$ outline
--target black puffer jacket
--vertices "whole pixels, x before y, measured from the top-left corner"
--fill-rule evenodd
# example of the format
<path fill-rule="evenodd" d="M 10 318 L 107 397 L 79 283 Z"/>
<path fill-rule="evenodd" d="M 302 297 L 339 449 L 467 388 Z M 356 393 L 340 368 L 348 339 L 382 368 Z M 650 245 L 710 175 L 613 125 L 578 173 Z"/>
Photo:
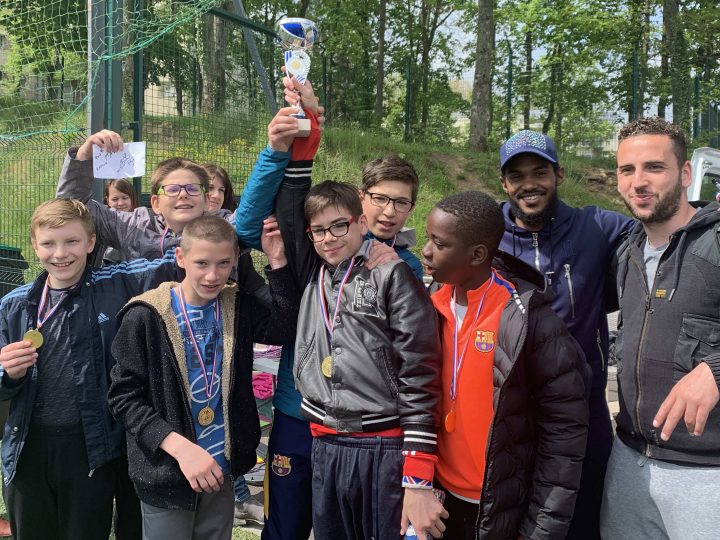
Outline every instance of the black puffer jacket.
<path fill-rule="evenodd" d="M 515 284 L 518 294 L 509 301 L 502 314 L 494 360 L 494 385 L 493 408 L 495 412 L 486 450 L 486 467 L 476 531 L 477 539 L 516 539 L 519 533 L 525 539 L 561 540 L 565 537 L 573 512 L 585 453 L 588 421 L 586 386 L 589 381 L 588 369 L 581 351 L 561 320 L 549 307 L 549 295 L 542 291 L 542 277 L 526 264 L 504 253 L 499 253 L 493 264 L 501 275 Z"/>

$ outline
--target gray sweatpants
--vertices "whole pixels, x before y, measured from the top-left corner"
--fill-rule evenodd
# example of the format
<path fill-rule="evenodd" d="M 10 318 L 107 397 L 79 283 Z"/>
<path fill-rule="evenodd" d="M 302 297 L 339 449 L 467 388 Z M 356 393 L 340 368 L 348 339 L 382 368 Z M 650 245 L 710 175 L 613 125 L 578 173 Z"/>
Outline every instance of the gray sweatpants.
<path fill-rule="evenodd" d="M 173 510 L 155 507 L 141 501 L 141 505 L 143 528 L 143 540 L 231 540 L 234 514 L 234 501 L 233 482 L 231 476 L 225 476 L 223 484 L 220 491 L 200 494 L 197 508 L 194 512 L 185 510 Z"/>
<path fill-rule="evenodd" d="M 720 467 L 701 467 L 683 466 L 649 458 L 628 447 L 616 437 L 607 469 L 601 513 L 601 535 L 604 540 L 717 540 L 720 536 Z"/>

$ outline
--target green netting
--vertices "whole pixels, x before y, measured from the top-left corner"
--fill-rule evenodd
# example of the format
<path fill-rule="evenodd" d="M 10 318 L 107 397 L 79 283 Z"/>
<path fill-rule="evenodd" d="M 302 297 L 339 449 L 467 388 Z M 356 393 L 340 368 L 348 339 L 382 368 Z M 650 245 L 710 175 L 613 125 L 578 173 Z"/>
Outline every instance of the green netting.
<path fill-rule="evenodd" d="M 79 145 L 84 139 L 94 95 L 101 96 L 100 103 L 109 110 L 112 103 L 121 103 L 122 134 L 126 141 L 142 140 L 147 142 L 146 174 L 141 183 L 146 203 L 151 171 L 160 160 L 179 154 L 198 161 L 215 163 L 227 169 L 239 195 L 259 152 L 266 143 L 266 128 L 270 115 L 240 24 L 217 15 L 220 0 L 173 1 L 163 0 L 107 0 L 107 16 L 102 17 L 100 48 L 103 52 L 98 59 L 88 64 L 88 11 L 86 0 L 14 0 L 0 4 L 0 246 L 0 285 L 16 285 L 20 274 L 26 282 L 40 271 L 29 241 L 28 225 L 33 209 L 41 202 L 52 197 L 67 147 Z M 275 86 L 278 82 L 276 68 L 280 54 L 269 35 L 254 32 L 262 60 Z M 120 62 L 122 83 L 113 85 L 107 78 L 112 62 Z M 23 269 L 22 257 L 29 262 L 29 269 Z"/>

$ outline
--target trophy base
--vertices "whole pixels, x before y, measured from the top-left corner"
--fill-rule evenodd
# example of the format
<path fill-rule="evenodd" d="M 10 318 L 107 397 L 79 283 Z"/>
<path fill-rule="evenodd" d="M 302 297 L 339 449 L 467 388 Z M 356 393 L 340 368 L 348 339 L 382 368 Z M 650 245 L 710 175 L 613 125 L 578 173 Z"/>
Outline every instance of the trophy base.
<path fill-rule="evenodd" d="M 297 137 L 308 137 L 311 131 L 311 124 L 310 119 L 306 118 L 297 118 L 298 126 L 298 132 Z"/>

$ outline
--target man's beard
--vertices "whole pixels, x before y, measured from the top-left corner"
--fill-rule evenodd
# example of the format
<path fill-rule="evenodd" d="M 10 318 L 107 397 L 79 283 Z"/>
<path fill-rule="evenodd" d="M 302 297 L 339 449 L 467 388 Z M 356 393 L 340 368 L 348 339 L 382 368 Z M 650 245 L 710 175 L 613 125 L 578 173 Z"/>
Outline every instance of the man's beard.
<path fill-rule="evenodd" d="M 625 204 L 636 219 L 645 224 L 653 224 L 664 223 L 673 217 L 679 209 L 683 186 L 680 177 L 677 182 L 672 189 L 672 190 L 658 198 L 657 203 L 649 215 L 645 216 L 638 215 L 631 205 L 625 200 Z"/>
<path fill-rule="evenodd" d="M 548 203 L 542 211 L 531 214 L 528 214 L 522 211 L 517 202 L 516 198 L 510 198 L 509 201 L 511 205 L 510 213 L 513 218 L 518 220 L 529 228 L 535 228 L 542 227 L 554 217 L 558 201 L 557 191 L 553 190 L 552 194 L 549 197 Z"/>

